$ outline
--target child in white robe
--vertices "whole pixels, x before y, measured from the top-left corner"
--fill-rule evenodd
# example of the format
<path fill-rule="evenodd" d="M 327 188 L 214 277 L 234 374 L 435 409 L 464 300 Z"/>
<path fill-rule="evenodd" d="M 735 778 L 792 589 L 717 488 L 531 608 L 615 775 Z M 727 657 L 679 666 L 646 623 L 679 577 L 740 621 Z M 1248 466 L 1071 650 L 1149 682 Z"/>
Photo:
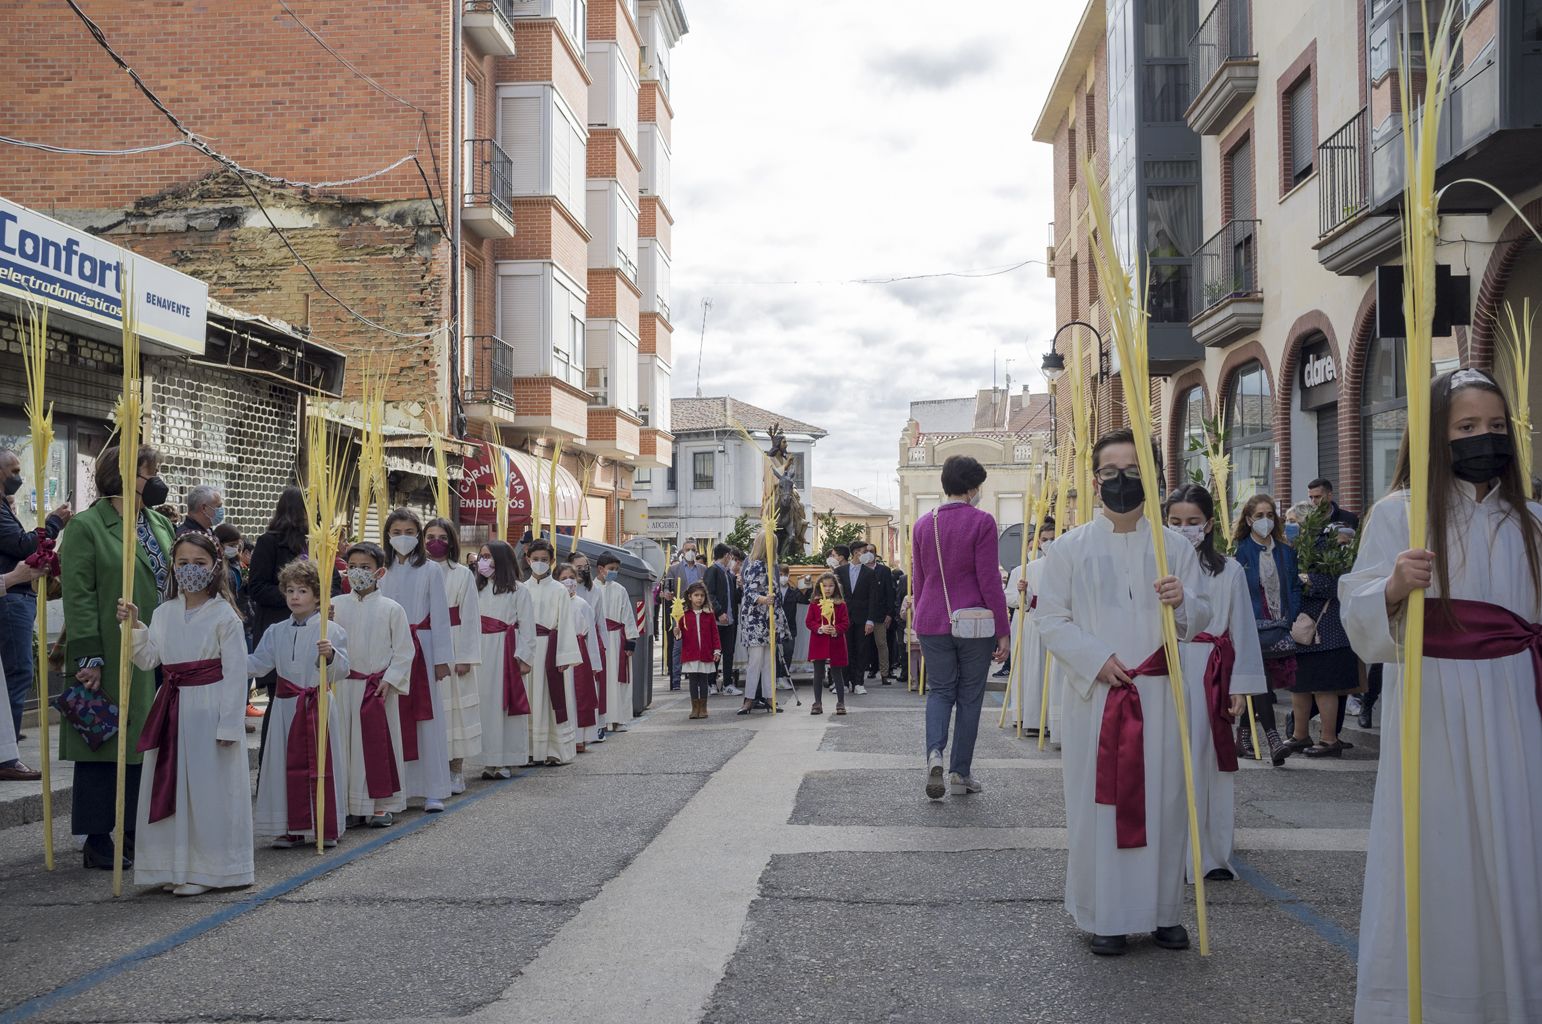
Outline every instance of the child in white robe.
<path fill-rule="evenodd" d="M 133 878 L 138 885 L 159 885 L 179 896 L 199 895 L 215 888 L 248 886 L 254 882 L 253 829 L 245 739 L 245 716 L 248 679 L 244 626 L 234 606 L 223 558 L 211 539 L 194 531 L 178 539 L 170 552 L 174 568 L 166 599 L 156 609 L 149 627 L 139 622 L 135 604 L 119 599 L 119 620 L 133 622 L 134 662 L 141 670 L 162 667 L 162 680 L 138 743 L 143 754 Z"/>
<path fill-rule="evenodd" d="M 1207 880 L 1230 880 L 1236 876 L 1230 860 L 1234 842 L 1235 806 L 1234 779 L 1239 766 L 1233 722 L 1246 721 L 1246 696 L 1267 692 L 1267 679 L 1242 563 L 1218 553 L 1214 544 L 1214 501 L 1208 489 L 1191 483 L 1169 495 L 1166 510 L 1167 526 L 1179 531 L 1193 544 L 1202 571 L 1198 580 L 1209 610 L 1209 620 L 1194 641 L 1179 644 L 1190 727 L 1191 759 L 1201 844 L 1202 869 Z M 1185 860 L 1187 875 L 1192 876 L 1192 855 Z"/>
<path fill-rule="evenodd" d="M 1430 1024 L 1476 1021 L 1540 1021 L 1542 1015 L 1542 698 L 1535 659 L 1542 604 L 1538 564 L 1542 557 L 1542 506 L 1527 499 L 1531 489 L 1516 461 L 1517 428 L 1501 391 L 1487 374 L 1464 368 L 1435 378 L 1430 399 L 1429 551 L 1410 544 L 1407 439 L 1398 460 L 1392 493 L 1375 506 L 1365 527 L 1354 569 L 1338 583 L 1344 625 L 1354 650 L 1366 662 L 1384 664 L 1381 744 L 1363 888 L 1355 1014 L 1356 1024 L 1402 1024 L 1409 1019 L 1407 970 L 1402 765 L 1404 615 L 1411 592 L 1427 591 L 1422 681 L 1420 813 L 1423 1019 Z"/>
<path fill-rule="evenodd" d="M 481 752 L 481 715 L 477 706 L 479 698 L 475 669 L 480 660 L 480 615 L 475 575 L 462 561 L 457 527 L 446 519 L 435 518 L 425 525 L 425 549 L 430 560 L 443 569 L 452 636 L 453 660 L 451 675 L 438 682 L 441 704 L 446 714 L 450 760 L 451 794 L 465 792 L 464 760 Z"/>
<path fill-rule="evenodd" d="M 344 735 L 339 739 L 348 754 L 348 814 L 371 827 L 387 827 L 394 823 L 394 814 L 406 809 L 399 700 L 410 688 L 414 646 L 405 610 L 378 589 L 387 565 L 385 551 L 369 541 L 353 545 L 346 553 L 349 594 L 335 599 L 331 606 L 336 621 L 350 638 L 350 673 L 337 683 L 335 700 L 345 709 Z"/>
<path fill-rule="evenodd" d="M 477 564 L 477 587 L 479 592 L 481 660 L 476 667 L 481 724 L 483 779 L 509 779 L 514 768 L 525 766 L 530 757 L 531 706 L 528 685 L 534 666 L 536 643 L 535 617 L 528 590 L 518 583 L 518 567 L 512 546 L 495 538 L 482 545 Z"/>
<path fill-rule="evenodd" d="M 596 559 L 596 589 L 602 593 L 597 605 L 597 626 L 604 649 L 605 724 L 614 732 L 624 731 L 626 722 L 632 718 L 632 695 L 630 685 L 630 667 L 631 655 L 640 633 L 631 599 L 624 585 L 612 577 L 619 570 L 620 558 L 607 551 Z"/>
<path fill-rule="evenodd" d="M 1031 550 L 1028 565 L 1014 567 L 1007 579 L 1006 598 L 1008 608 L 1014 611 L 1012 649 L 1014 653 L 1005 696 L 1006 711 L 1005 724 L 1014 728 L 1020 723 L 1024 735 L 1038 736 L 1045 691 L 1044 682 L 1045 655 L 1034 614 L 1047 545 L 1053 539 L 1054 523 L 1047 518 L 1039 531 L 1039 550 L 1036 558 Z"/>
<path fill-rule="evenodd" d="M 599 703 L 603 681 L 601 666 L 602 652 L 593 606 L 585 595 L 574 567 L 570 564 L 559 565 L 556 573 L 558 582 L 564 586 L 573 599 L 571 610 L 579 647 L 580 661 L 566 671 L 576 700 L 576 752 L 582 753 L 604 735 L 603 709 Z"/>
<path fill-rule="evenodd" d="M 424 812 L 439 813 L 451 793 L 451 782 L 448 725 L 441 697 L 440 681 L 450 678 L 454 647 L 443 569 L 428 560 L 423 543 L 423 526 L 417 514 L 408 508 L 397 508 L 386 518 L 385 533 L 390 549 L 388 570 L 378 589 L 403 607 L 416 647 L 409 688 L 400 703 L 404 769 L 404 789 L 408 799 L 422 799 Z"/>
<path fill-rule="evenodd" d="M 1208 617 L 1200 591 L 1198 562 L 1191 545 L 1177 532 L 1167 531 L 1166 552 L 1172 575 L 1157 578 L 1151 523 L 1144 517 L 1144 488 L 1161 484 L 1140 479 L 1135 443 L 1128 429 L 1105 434 L 1094 447 L 1093 457 L 1103 508 L 1096 518 L 1059 539 L 1048 553 L 1037 612 L 1043 641 L 1067 675 L 1063 717 L 1063 770 L 1069 845 L 1065 906 L 1081 929 L 1092 934 L 1092 953 L 1118 956 L 1127 950 L 1126 935 L 1148 931 L 1162 948 L 1187 949 L 1190 941 L 1182 924 L 1187 830 L 1181 748 L 1163 649 L 1162 606 L 1172 607 L 1180 639 L 1191 639 Z M 1100 765 L 1100 736 L 1107 730 L 1120 737 L 1140 736 L 1140 744 L 1119 744 L 1113 762 Z M 1137 758 L 1144 770 L 1144 794 L 1115 785 L 1118 767 L 1130 771 Z"/>
<path fill-rule="evenodd" d="M 569 592 L 552 578 L 553 550 L 549 541 L 536 539 L 528 546 L 526 556 L 532 577 L 525 587 L 530 593 L 537 634 L 536 657 L 530 674 L 531 732 L 531 756 L 534 761 L 550 765 L 570 764 L 576 753 L 576 701 L 570 673 L 563 671 L 581 661 Z"/>
<path fill-rule="evenodd" d="M 349 674 L 346 630 L 331 622 L 326 639 L 321 639 L 319 607 L 321 581 L 313 562 L 299 558 L 281 569 L 277 578 L 292 616 L 269 627 L 246 662 L 249 677 L 277 672 L 277 689 L 267 714 L 272 715 L 259 778 L 253 824 L 256 836 L 273 836 L 274 848 L 290 848 L 314 840 L 319 698 L 316 691 L 321 681 L 318 656 L 327 660 L 327 680 L 334 683 Z M 344 713 L 337 700 L 330 700 L 325 773 L 332 781 L 326 789 L 323 842 L 333 846 L 346 827 L 347 754 L 338 737 L 345 735 Z M 297 748 L 293 760 L 290 756 L 290 747 Z"/>

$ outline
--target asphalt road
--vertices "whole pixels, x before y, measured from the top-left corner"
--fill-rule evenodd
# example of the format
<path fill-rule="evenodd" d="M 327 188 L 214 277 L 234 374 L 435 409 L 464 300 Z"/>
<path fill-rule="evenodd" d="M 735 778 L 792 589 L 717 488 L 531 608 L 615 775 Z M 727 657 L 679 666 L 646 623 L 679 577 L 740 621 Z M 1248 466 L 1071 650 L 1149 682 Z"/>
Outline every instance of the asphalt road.
<path fill-rule="evenodd" d="M 41 868 L 39 824 L 0 829 L 0 1022 L 395 1021 L 465 1018 L 477 1024 L 577 1020 L 602 1024 L 798 1022 L 1349 1022 L 1353 997 L 1355 932 L 1375 764 L 1375 734 L 1349 733 L 1358 746 L 1340 763 L 1245 764 L 1237 782 L 1240 880 L 1209 885 L 1212 956 L 1164 951 L 1142 940 L 1121 960 L 1094 959 L 1062 907 L 1066 852 L 1058 758 L 998 728 L 988 708 L 976 757 L 986 794 L 931 804 L 921 795 L 922 699 L 895 686 L 852 698 L 849 716 L 809 717 L 806 702 L 779 715 L 733 716 L 738 698 L 714 697 L 708 722 L 688 722 L 683 699 L 662 688 L 654 708 L 631 729 L 563 768 L 533 769 L 507 782 L 477 781 L 440 816 L 409 812 L 392 830 L 349 832 L 334 851 L 258 849 L 256 887 L 187 900 L 135 888 L 113 901 L 107 872 L 84 872 L 70 853 L 51 874 Z"/>

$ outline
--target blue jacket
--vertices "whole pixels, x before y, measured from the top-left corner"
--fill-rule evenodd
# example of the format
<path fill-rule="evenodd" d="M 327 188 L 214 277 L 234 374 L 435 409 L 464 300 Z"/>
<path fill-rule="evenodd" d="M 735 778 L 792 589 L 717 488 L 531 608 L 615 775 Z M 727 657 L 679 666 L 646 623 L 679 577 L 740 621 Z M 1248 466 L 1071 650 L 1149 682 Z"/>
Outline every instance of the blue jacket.
<path fill-rule="evenodd" d="M 1284 620 L 1292 623 L 1301 611 L 1301 589 L 1296 551 L 1288 545 L 1276 542 L 1273 549 L 1274 560 L 1280 581 L 1283 609 L 1270 609 L 1271 614 L 1265 615 L 1263 611 L 1263 593 L 1260 580 L 1259 561 L 1266 550 L 1250 536 L 1239 542 L 1235 557 L 1243 567 L 1255 616 L 1259 620 Z"/>

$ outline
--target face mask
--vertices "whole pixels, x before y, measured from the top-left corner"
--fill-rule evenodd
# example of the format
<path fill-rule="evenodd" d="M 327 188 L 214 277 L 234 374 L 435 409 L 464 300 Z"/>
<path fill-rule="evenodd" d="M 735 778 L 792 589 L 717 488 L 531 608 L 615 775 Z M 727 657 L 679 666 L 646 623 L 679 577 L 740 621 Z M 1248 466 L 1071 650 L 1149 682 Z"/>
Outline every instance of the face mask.
<path fill-rule="evenodd" d="M 375 570 L 369 567 L 356 566 L 348 568 L 346 576 L 352 591 L 366 591 L 374 587 L 376 583 Z"/>
<path fill-rule="evenodd" d="M 1040 551 L 1045 551 L 1054 542 L 1053 539 L 1041 539 L 1039 543 Z"/>
<path fill-rule="evenodd" d="M 810 580 L 806 577 L 800 579 L 799 588 L 805 590 L 810 588 L 811 584 Z"/>
<path fill-rule="evenodd" d="M 1484 484 L 1503 474 L 1513 460 L 1513 451 L 1509 435 L 1498 433 L 1486 433 L 1481 435 L 1454 440 L 1450 442 L 1452 457 L 1452 472 L 1461 480 L 1475 484 Z"/>
<path fill-rule="evenodd" d="M 827 558 L 826 563 L 829 568 L 834 569 L 838 568 L 840 565 L 839 559 L 833 556 Z"/>
<path fill-rule="evenodd" d="M 971 507 L 979 507 L 982 499 L 982 495 L 978 490 L 974 494 L 967 499 L 968 503 Z"/>
<path fill-rule="evenodd" d="M 224 554 L 227 559 L 234 559 L 238 558 L 240 551 L 239 546 L 226 546 L 222 549 Z"/>
<path fill-rule="evenodd" d="M 1206 535 L 1206 529 L 1204 525 L 1182 525 L 1178 529 L 1190 542 L 1197 549 L 1203 542 Z"/>
<path fill-rule="evenodd" d="M 863 565 L 870 565 L 874 562 L 875 557 L 872 553 L 864 552 L 861 557 L 860 560 Z"/>
<path fill-rule="evenodd" d="M 544 577 L 549 573 L 550 567 L 549 561 L 543 560 L 537 561 L 530 561 L 529 564 L 532 574 L 538 577 Z"/>
<path fill-rule="evenodd" d="M 579 575 L 579 579 L 584 587 L 588 588 L 592 586 L 593 578 L 591 570 L 586 568 L 580 571 Z"/>
<path fill-rule="evenodd" d="M 694 564 L 696 560 L 696 553 L 693 551 L 687 551 L 684 555 L 684 561 L 689 564 Z"/>
<path fill-rule="evenodd" d="M 211 515 L 211 527 L 221 525 L 225 520 L 226 516 L 225 507 L 219 506 Z"/>
<path fill-rule="evenodd" d="M 436 538 L 426 542 L 425 548 L 430 557 L 437 559 L 444 559 L 447 555 L 449 551 L 449 545 L 447 541 Z"/>
<path fill-rule="evenodd" d="M 495 569 L 494 560 L 490 557 L 481 557 L 477 560 L 476 567 L 478 574 L 485 578 L 490 578 L 494 575 Z"/>
<path fill-rule="evenodd" d="M 1143 483 L 1140 479 L 1121 473 L 1112 480 L 1100 482 L 1100 496 L 1104 507 L 1117 514 L 1127 513 L 1140 507 L 1144 499 Z"/>
<path fill-rule="evenodd" d="M 23 484 L 23 479 L 21 475 L 17 474 L 6 478 L 4 485 L 4 492 L 7 497 L 14 495 L 19 491 Z"/>
<path fill-rule="evenodd" d="M 419 541 L 415 535 L 400 534 L 390 537 L 389 542 L 394 551 L 403 557 L 409 556 L 417 549 Z"/>
<path fill-rule="evenodd" d="M 169 487 L 162 478 L 157 476 L 144 480 L 141 492 L 141 507 L 156 507 L 164 503 L 169 493 Z"/>
<path fill-rule="evenodd" d="M 213 567 L 195 563 L 188 563 L 175 566 L 174 573 L 179 588 L 185 593 L 199 593 L 204 591 L 209 587 L 213 580 L 215 572 Z"/>
<path fill-rule="evenodd" d="M 1300 526 L 1296 523 L 1287 523 L 1284 527 L 1284 533 L 1287 541 L 1293 542 L 1298 539 L 1300 531 Z"/>
<path fill-rule="evenodd" d="M 783 587 L 788 586 L 790 581 L 790 577 L 784 575 L 779 577 L 779 584 Z"/>
<path fill-rule="evenodd" d="M 561 581 L 563 585 L 571 596 L 576 595 L 578 587 L 578 581 L 572 576 Z"/>
<path fill-rule="evenodd" d="M 1267 517 L 1255 520 L 1251 525 L 1251 529 L 1258 538 L 1265 538 L 1273 534 L 1275 523 L 1274 519 Z"/>

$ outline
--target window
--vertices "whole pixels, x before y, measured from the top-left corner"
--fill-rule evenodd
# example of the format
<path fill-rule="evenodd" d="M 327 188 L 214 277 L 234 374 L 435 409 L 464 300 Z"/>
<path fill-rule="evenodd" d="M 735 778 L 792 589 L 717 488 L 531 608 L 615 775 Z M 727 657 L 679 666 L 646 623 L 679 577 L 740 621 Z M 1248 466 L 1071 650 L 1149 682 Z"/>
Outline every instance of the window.
<path fill-rule="evenodd" d="M 1299 184 L 1313 173 L 1316 148 L 1314 81 L 1309 73 L 1287 92 L 1281 116 L 1282 129 L 1285 133 L 1281 143 L 1281 152 L 1285 159 L 1284 173 L 1286 190 Z"/>
<path fill-rule="evenodd" d="M 1392 23 L 1383 23 L 1371 33 L 1368 44 L 1368 59 L 1370 80 L 1374 83 L 1378 82 L 1392 70 Z"/>
<path fill-rule="evenodd" d="M 1086 264 L 1087 288 L 1087 305 L 1089 309 L 1099 301 L 1099 290 L 1098 267 L 1096 253 L 1099 242 L 1095 233 L 1089 235 L 1087 242 L 1087 251 L 1088 255 Z"/>
<path fill-rule="evenodd" d="M 574 114 L 552 86 L 545 85 L 512 85 L 500 87 L 497 141 L 505 152 L 514 156 L 511 171 L 512 190 L 515 195 L 548 195 L 556 197 L 578 221 L 584 221 L 587 178 L 587 134 Z"/>
<path fill-rule="evenodd" d="M 677 479 L 680 453 L 677 448 L 672 454 L 672 460 L 668 468 L 666 483 L 666 490 L 673 492 L 677 489 Z"/>
<path fill-rule="evenodd" d="M 653 468 L 639 468 L 634 471 L 633 486 L 634 491 L 645 490 L 651 490 L 653 479 Z"/>
<path fill-rule="evenodd" d="M 1096 122 L 1095 90 L 1088 92 L 1085 97 L 1085 103 L 1084 122 L 1088 154 L 1095 152 L 1097 139 Z"/>
<path fill-rule="evenodd" d="M 1067 152 L 1068 166 L 1068 183 L 1073 186 L 1077 184 L 1078 178 L 1077 130 L 1073 127 L 1068 130 Z"/>
<path fill-rule="evenodd" d="M 795 488 L 802 489 L 806 488 L 806 453 L 792 453 L 792 460 L 791 471 Z"/>
<path fill-rule="evenodd" d="M 693 490 L 709 490 L 714 489 L 715 453 L 708 451 L 693 453 Z"/>
<path fill-rule="evenodd" d="M 1197 482 L 1203 484 L 1209 477 L 1209 467 L 1203 449 L 1207 441 L 1203 424 L 1204 414 L 1204 397 L 1202 387 L 1196 386 L 1187 390 L 1178 402 L 1178 416 L 1179 432 L 1178 436 L 1179 454 L 1182 478 L 1174 483 Z"/>
<path fill-rule="evenodd" d="M 1402 343 L 1395 339 L 1374 339 L 1368 354 L 1362 406 L 1363 470 L 1364 493 L 1369 503 L 1390 490 L 1395 470 L 1397 456 L 1407 422 L 1406 357 Z"/>
<path fill-rule="evenodd" d="M 1081 313 L 1080 268 L 1078 257 L 1072 256 L 1069 271 L 1070 313 L 1072 319 L 1079 318 Z"/>
<path fill-rule="evenodd" d="M 1170 123 L 1183 121 L 1190 94 L 1188 44 L 1195 31 L 1196 4 L 1191 0 L 1145 0 L 1140 44 L 1144 65 L 1143 69 L 1142 116 L 1147 123 Z"/>
<path fill-rule="evenodd" d="M 1230 391 L 1227 414 L 1227 451 L 1231 459 L 1231 504 L 1234 508 L 1253 494 L 1269 492 L 1273 452 L 1272 425 L 1272 387 L 1261 363 L 1255 361 L 1245 364 L 1236 371 Z"/>

